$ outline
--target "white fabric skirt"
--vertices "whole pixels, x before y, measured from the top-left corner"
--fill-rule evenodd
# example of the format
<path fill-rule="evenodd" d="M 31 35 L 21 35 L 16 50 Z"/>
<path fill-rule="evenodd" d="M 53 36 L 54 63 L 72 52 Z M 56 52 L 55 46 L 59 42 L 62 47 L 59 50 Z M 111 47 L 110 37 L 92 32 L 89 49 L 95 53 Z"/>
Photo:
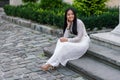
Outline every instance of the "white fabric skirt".
<path fill-rule="evenodd" d="M 90 41 L 89 37 L 83 37 L 81 41 L 79 42 L 74 43 L 72 42 L 60 42 L 60 40 L 58 39 L 55 50 L 52 56 L 47 62 L 49 64 L 55 67 L 59 65 L 59 64 L 63 64 L 61 65 L 66 66 L 66 63 L 70 60 L 78 59 L 79 58 L 84 55 L 89 47 L 89 43 Z"/>

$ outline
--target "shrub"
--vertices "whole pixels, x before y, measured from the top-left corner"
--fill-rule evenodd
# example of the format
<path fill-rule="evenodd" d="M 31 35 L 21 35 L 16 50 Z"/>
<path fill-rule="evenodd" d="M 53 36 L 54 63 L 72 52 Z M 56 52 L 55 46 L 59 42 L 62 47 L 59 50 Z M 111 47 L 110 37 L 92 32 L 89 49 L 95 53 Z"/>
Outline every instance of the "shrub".
<path fill-rule="evenodd" d="M 105 2 L 108 0 L 74 0 L 73 5 L 82 15 L 89 16 L 94 15 L 98 15 L 102 14 L 102 13 L 105 8 Z"/>
<path fill-rule="evenodd" d="M 41 0 L 41 4 L 40 2 L 41 6 L 41 8 L 45 9 L 58 8 L 62 5 L 62 0 Z"/>
<path fill-rule="evenodd" d="M 14 16 L 16 11 L 16 7 L 15 6 L 5 5 L 4 9 L 6 14 L 12 16 Z"/>
<path fill-rule="evenodd" d="M 97 16 L 83 17 L 81 17 L 81 18 L 85 24 L 86 28 L 92 30 L 95 28 L 99 29 L 99 30 L 103 28 L 103 27 L 110 28 L 114 28 L 118 25 L 119 21 L 118 17 L 119 15 L 119 13 L 117 12 L 113 13 L 105 13 L 101 15 Z"/>
<path fill-rule="evenodd" d="M 63 26 L 63 20 L 64 22 L 63 13 L 55 13 L 54 11 L 48 10 L 39 9 L 37 12 L 39 13 L 37 18 L 37 22 L 44 24 L 47 24 L 56 26 L 60 28 Z"/>

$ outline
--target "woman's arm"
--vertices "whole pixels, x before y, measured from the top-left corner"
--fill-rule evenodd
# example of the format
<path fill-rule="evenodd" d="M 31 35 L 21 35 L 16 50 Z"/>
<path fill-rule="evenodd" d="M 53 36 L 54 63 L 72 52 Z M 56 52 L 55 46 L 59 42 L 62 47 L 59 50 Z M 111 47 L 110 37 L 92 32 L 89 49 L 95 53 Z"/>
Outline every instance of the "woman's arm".
<path fill-rule="evenodd" d="M 82 21 L 78 20 L 77 23 L 77 31 L 78 33 L 76 37 L 72 38 L 68 38 L 68 42 L 76 42 L 80 41 L 83 35 L 84 30 L 83 29 L 84 25 Z"/>
<path fill-rule="evenodd" d="M 60 38 L 60 41 L 63 42 L 67 42 L 68 40 L 69 35 L 69 31 L 70 30 L 66 29 L 64 34 L 63 37 Z"/>

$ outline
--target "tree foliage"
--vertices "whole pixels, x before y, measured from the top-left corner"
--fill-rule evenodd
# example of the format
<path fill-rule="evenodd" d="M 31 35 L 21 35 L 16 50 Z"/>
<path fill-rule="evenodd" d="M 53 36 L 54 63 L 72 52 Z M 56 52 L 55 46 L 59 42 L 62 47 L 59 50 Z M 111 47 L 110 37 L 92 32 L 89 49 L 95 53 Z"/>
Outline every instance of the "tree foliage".
<path fill-rule="evenodd" d="M 46 9 L 57 8 L 61 7 L 62 3 L 62 0 L 41 0 L 41 8 Z"/>

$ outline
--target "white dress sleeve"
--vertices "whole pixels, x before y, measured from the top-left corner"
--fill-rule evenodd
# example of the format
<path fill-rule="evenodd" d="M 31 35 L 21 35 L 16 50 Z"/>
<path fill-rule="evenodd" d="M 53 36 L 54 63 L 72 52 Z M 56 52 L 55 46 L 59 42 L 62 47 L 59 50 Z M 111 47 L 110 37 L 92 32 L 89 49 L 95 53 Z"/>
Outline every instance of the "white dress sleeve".
<path fill-rule="evenodd" d="M 68 38 L 68 42 L 79 42 L 83 36 L 84 29 L 84 25 L 82 21 L 81 20 L 77 20 L 77 30 L 78 34 L 74 37 L 72 38 Z"/>

